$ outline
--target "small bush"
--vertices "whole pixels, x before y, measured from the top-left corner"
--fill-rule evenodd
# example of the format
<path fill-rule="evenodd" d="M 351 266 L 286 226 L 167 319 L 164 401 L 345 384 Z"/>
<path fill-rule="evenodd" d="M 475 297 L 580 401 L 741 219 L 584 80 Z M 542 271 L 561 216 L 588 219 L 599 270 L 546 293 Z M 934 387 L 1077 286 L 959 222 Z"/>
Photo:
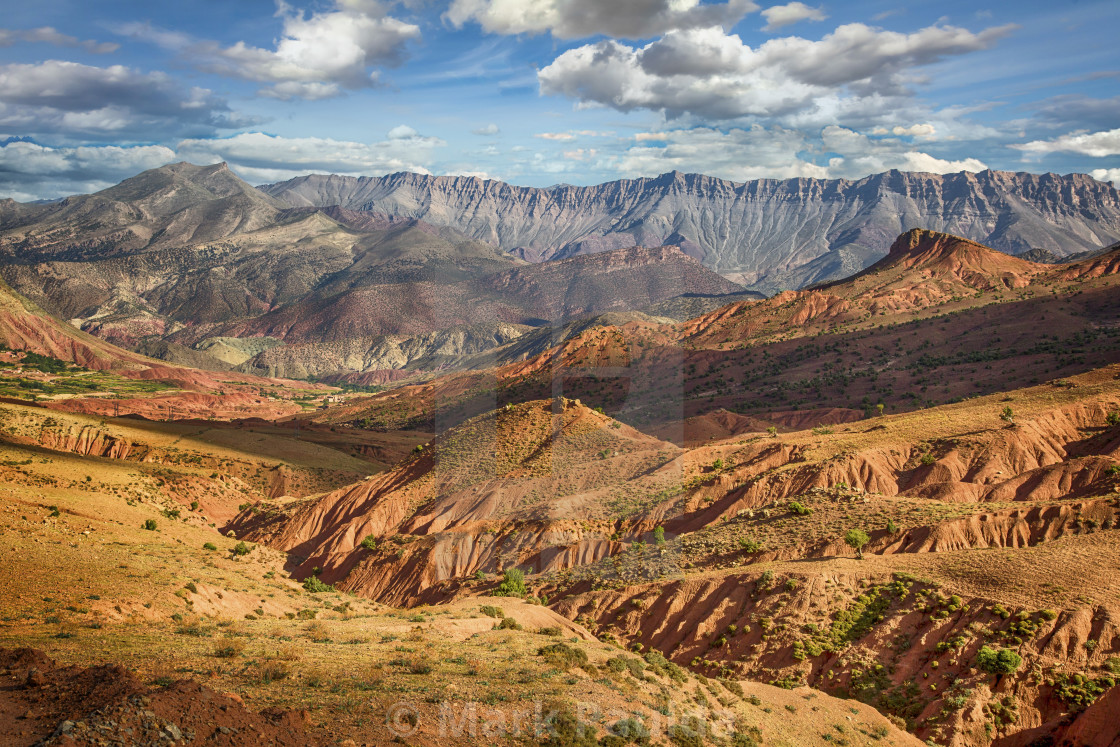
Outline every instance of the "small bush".
<path fill-rule="evenodd" d="M 572 668 L 585 666 L 588 662 L 587 654 L 581 649 L 574 647 L 562 642 L 558 642 L 539 648 L 537 654 L 542 657 L 550 664 L 565 671 Z"/>
<path fill-rule="evenodd" d="M 330 592 L 335 590 L 334 587 L 323 582 L 316 576 L 310 576 L 304 581 L 303 588 L 310 593 L 315 593 Z"/>
<path fill-rule="evenodd" d="M 214 543 L 210 542 L 205 542 L 202 549 L 209 551 L 217 551 L 218 547 Z"/>
<path fill-rule="evenodd" d="M 479 608 L 482 614 L 495 618 L 502 619 L 506 617 L 504 612 L 501 608 L 491 605 L 483 605 Z"/>
<path fill-rule="evenodd" d="M 142 528 L 149 531 L 157 531 L 157 524 L 156 520 L 152 519 L 148 519 L 143 522 Z"/>
<path fill-rule="evenodd" d="M 524 628 L 513 618 L 505 617 L 496 625 L 496 629 L 505 630 L 521 630 Z"/>
<path fill-rule="evenodd" d="M 236 638 L 231 638 L 222 641 L 216 645 L 212 652 L 213 656 L 220 658 L 233 658 L 241 655 L 245 648 L 245 643 L 242 639 Z"/>
<path fill-rule="evenodd" d="M 1016 671 L 1021 664 L 1022 660 L 1019 654 L 1009 649 L 993 649 L 984 645 L 977 654 L 976 664 L 979 669 L 994 674 L 1008 674 Z"/>
<path fill-rule="evenodd" d="M 789 510 L 794 514 L 800 516 L 807 516 L 811 515 L 813 511 L 809 508 L 797 501 L 791 501 L 788 505 Z"/>
<path fill-rule="evenodd" d="M 377 549 L 377 544 L 376 540 L 372 535 L 368 535 L 360 541 L 360 546 L 367 550 L 373 551 Z"/>
<path fill-rule="evenodd" d="M 291 674 L 291 668 L 288 663 L 281 661 L 269 661 L 258 665 L 258 672 L 262 683 L 267 684 L 285 679 Z"/>
<path fill-rule="evenodd" d="M 250 553 L 252 548 L 245 542 L 241 541 L 234 547 L 233 551 L 235 555 L 240 556 L 244 556 Z"/>
<path fill-rule="evenodd" d="M 433 666 L 426 658 L 414 658 L 408 662 L 406 669 L 410 673 L 416 675 L 425 675 L 430 674 L 433 670 Z"/>
<path fill-rule="evenodd" d="M 739 545 L 742 550 L 747 553 L 756 553 L 762 550 L 762 545 L 759 541 L 744 538 L 740 538 L 738 542 Z"/>

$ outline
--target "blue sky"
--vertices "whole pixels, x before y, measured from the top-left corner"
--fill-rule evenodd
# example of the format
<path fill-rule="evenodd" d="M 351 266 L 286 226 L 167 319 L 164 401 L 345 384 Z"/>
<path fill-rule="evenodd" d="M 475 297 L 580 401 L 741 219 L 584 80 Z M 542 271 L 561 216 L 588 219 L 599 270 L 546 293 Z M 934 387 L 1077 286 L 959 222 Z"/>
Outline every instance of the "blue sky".
<path fill-rule="evenodd" d="M 0 195 L 26 200 L 92 191 L 166 162 L 226 162 L 252 184 L 309 173 L 385 174 L 401 170 L 486 176 L 524 185 L 583 184 L 682 170 L 742 181 L 755 178 L 856 178 L 893 168 L 942 173 L 983 168 L 1086 173 L 1120 184 L 1120 55 L 1114 33 L 1120 26 L 1120 3 L 1109 1 L 975 3 L 757 3 L 750 0 L 286 0 L 164 2 L 37 0 L 7 7 L 0 33 Z"/>

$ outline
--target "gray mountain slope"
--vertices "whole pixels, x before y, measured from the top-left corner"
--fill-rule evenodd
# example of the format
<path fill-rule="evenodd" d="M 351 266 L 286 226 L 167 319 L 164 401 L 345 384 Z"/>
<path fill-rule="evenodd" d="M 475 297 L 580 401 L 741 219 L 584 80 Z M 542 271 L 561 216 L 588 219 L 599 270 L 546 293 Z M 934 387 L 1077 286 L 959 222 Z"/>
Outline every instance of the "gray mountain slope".
<path fill-rule="evenodd" d="M 732 182 L 696 174 L 669 173 L 658 177 L 616 181 L 589 187 L 526 188 L 474 177 L 446 177 L 401 173 L 380 177 L 307 176 L 260 187 L 263 192 L 289 206 L 333 206 L 417 218 L 438 226 L 447 226 L 534 262 L 623 247 L 675 244 L 716 271 L 751 288 L 768 292 L 844 277 L 882 258 L 897 235 L 915 226 L 960 235 L 1012 254 L 1044 249 L 1059 257 L 1099 248 L 1120 240 L 1120 195 L 1114 187 L 1080 174 L 1065 175 L 991 171 L 942 175 L 891 171 L 854 181 L 801 179 Z"/>

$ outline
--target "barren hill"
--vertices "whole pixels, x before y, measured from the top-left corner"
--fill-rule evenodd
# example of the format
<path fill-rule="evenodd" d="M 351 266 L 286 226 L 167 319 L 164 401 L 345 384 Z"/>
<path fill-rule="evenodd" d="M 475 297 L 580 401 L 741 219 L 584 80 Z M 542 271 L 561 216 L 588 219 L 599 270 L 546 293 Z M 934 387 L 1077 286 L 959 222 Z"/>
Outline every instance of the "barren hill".
<path fill-rule="evenodd" d="M 261 187 L 264 192 L 292 206 L 339 206 L 423 219 L 432 224 L 451 227 L 534 262 L 634 245 L 676 244 L 714 270 L 740 283 L 770 292 L 850 276 L 882 257 L 898 234 L 915 226 L 957 234 L 1011 254 L 1043 249 L 1059 257 L 1111 244 L 1120 238 L 1120 196 L 1114 188 L 1084 175 L 1033 174 L 991 171 L 942 175 L 890 171 L 855 181 L 799 179 L 736 183 L 696 174 L 675 173 L 585 187 L 526 188 L 472 177 L 441 177 L 402 173 L 379 177 L 307 176 Z"/>

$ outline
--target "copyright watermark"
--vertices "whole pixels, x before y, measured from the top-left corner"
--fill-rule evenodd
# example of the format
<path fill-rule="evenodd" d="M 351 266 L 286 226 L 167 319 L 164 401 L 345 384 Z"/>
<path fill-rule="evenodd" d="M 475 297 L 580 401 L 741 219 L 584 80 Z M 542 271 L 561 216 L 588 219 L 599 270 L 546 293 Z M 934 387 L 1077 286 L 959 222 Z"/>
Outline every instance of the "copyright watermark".
<path fill-rule="evenodd" d="M 420 727 L 419 710 L 412 703 L 405 701 L 398 701 L 390 706 L 386 711 L 385 724 L 389 732 L 394 736 L 404 738 L 416 734 Z"/>
<path fill-rule="evenodd" d="M 687 732 L 710 738 L 728 738 L 735 730 L 734 716 L 730 711 L 722 714 L 706 709 L 675 709 L 668 703 L 660 710 L 641 711 L 607 707 L 591 702 L 579 702 L 572 705 L 545 704 L 541 701 L 528 702 L 521 706 L 495 706 L 475 701 L 442 701 L 423 709 L 412 701 L 400 700 L 385 708 L 385 726 L 391 736 L 404 739 L 423 732 L 442 738 L 465 738 L 483 740 L 507 737 L 542 739 L 564 731 L 587 727 L 625 738 L 657 739 Z"/>

